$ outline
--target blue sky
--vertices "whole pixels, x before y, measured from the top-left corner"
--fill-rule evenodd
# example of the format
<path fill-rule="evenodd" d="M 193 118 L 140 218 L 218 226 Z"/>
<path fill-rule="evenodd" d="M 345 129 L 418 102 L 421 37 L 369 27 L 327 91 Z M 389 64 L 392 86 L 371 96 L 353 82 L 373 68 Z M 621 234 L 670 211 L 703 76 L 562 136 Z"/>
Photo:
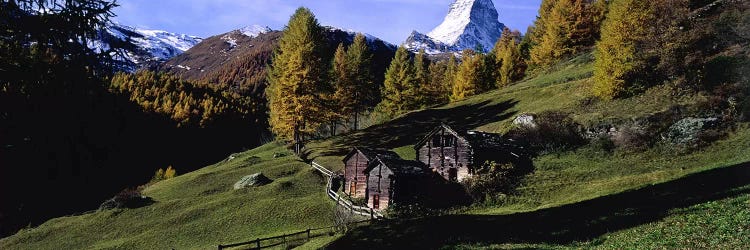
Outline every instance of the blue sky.
<path fill-rule="evenodd" d="M 368 33 L 398 45 L 405 40 L 413 29 L 424 33 L 428 32 L 441 23 L 452 0 L 277 0 L 118 0 L 120 6 L 113 11 L 118 15 L 114 20 L 123 24 L 141 28 L 158 29 L 204 37 L 215 35 L 253 24 L 269 26 L 273 29 L 282 29 L 295 9 L 300 6 L 308 7 L 315 13 L 321 24 Z M 537 13 L 541 0 L 493 0 L 500 15 L 500 21 L 512 28 L 525 32 L 528 25 L 532 23 Z"/>

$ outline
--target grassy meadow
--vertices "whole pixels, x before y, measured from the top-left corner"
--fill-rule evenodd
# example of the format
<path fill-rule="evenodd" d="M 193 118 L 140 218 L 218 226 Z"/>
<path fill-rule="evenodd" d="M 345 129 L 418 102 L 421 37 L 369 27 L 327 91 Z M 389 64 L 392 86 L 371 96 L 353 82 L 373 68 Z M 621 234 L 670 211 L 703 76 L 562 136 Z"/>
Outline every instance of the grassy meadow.
<path fill-rule="evenodd" d="M 0 249 L 215 249 L 218 244 L 234 243 L 295 232 L 309 228 L 332 226 L 333 204 L 324 194 L 325 180 L 280 144 L 272 143 L 243 153 L 235 154 L 232 160 L 222 162 L 154 184 L 145 189 L 144 195 L 154 198 L 155 203 L 141 208 L 109 210 L 53 219 L 35 228 L 25 229 L 14 235 L 0 240 Z M 264 186 L 235 190 L 232 185 L 242 177 L 260 172 L 274 181 Z M 286 155 L 275 159 L 274 154 Z"/>

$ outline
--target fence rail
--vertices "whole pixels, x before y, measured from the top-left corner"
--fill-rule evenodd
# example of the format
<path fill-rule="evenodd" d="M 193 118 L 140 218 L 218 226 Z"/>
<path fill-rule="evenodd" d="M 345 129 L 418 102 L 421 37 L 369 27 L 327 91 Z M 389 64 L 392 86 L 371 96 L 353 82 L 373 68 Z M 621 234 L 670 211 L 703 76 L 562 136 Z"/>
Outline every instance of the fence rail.
<path fill-rule="evenodd" d="M 332 230 L 336 227 L 334 226 L 328 226 L 330 227 L 314 228 L 309 228 L 306 230 L 288 234 L 264 238 L 258 238 L 254 240 L 244 242 L 228 244 L 225 245 L 221 244 L 217 245 L 219 250 L 243 246 L 254 246 L 254 249 L 260 249 L 273 247 L 304 239 L 304 240 L 308 241 L 313 238 L 325 235 L 325 233 L 312 233 L 317 231 Z M 376 219 L 381 219 L 385 217 L 379 212 L 367 207 L 357 206 L 352 203 L 346 198 L 342 198 L 339 194 L 332 190 L 332 184 L 335 177 L 334 172 L 315 162 L 311 162 L 311 167 L 312 167 L 327 177 L 326 191 L 327 195 L 339 205 L 344 207 L 354 214 L 369 217 L 371 218 L 369 219 L 347 224 L 350 225 L 355 225 L 365 222 L 369 222 Z M 280 239 L 282 241 L 264 245 L 263 243 Z M 305 237 L 300 239 L 295 239 L 293 238 L 301 235 L 305 235 Z"/>
<path fill-rule="evenodd" d="M 222 245 L 224 244 L 219 244 L 217 248 L 220 250 L 244 246 L 252 247 L 252 249 L 262 249 L 302 241 L 300 240 L 308 241 L 313 238 L 319 237 L 331 232 L 325 230 L 333 230 L 336 226 L 328 226 L 330 227 L 313 228 L 309 228 L 306 230 L 294 233 L 264 238 L 258 238 L 254 240 L 244 242 Z M 363 221 L 358 221 L 347 224 L 348 225 L 355 225 L 372 221 L 370 220 L 361 220 Z M 303 237 L 295 239 L 295 236 L 303 236 Z M 273 242 L 274 240 L 278 240 L 282 240 L 278 242 Z M 265 244 L 265 246 L 263 242 L 269 242 Z M 317 231 L 320 233 L 313 233 Z"/>
<path fill-rule="evenodd" d="M 313 161 L 312 160 L 311 166 L 320 172 L 328 177 L 326 188 L 326 192 L 331 199 L 337 202 L 337 204 L 341 205 L 351 211 L 352 213 L 363 216 L 368 216 L 372 219 L 380 219 L 384 217 L 380 212 L 376 211 L 369 207 L 357 206 L 353 204 L 346 198 L 342 198 L 339 194 L 332 190 L 334 175 L 333 171 L 327 169 L 321 165 Z"/>
<path fill-rule="evenodd" d="M 311 162 L 311 166 L 323 174 L 329 177 L 332 177 L 333 175 L 333 171 L 327 169 L 321 165 L 315 162 Z"/>

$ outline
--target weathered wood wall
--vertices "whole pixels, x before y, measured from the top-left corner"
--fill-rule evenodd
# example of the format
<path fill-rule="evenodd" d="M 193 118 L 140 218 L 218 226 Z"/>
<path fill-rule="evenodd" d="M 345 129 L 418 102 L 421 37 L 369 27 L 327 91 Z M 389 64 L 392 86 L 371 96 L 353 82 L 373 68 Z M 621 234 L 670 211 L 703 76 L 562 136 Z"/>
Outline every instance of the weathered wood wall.
<path fill-rule="evenodd" d="M 417 149 L 417 160 L 422 162 L 430 167 L 434 171 L 440 174 L 445 180 L 450 180 L 449 172 L 451 168 L 456 168 L 457 174 L 455 181 L 461 181 L 470 176 L 471 172 L 469 170 L 471 166 L 472 153 L 470 145 L 444 129 L 436 133 Z M 444 142 L 451 140 L 452 137 L 453 143 L 448 145 Z"/>
<path fill-rule="evenodd" d="M 367 178 L 364 172 L 367 167 L 369 162 L 365 156 L 358 152 L 351 157 L 345 162 L 345 166 L 344 175 L 345 175 L 344 192 L 354 198 L 361 198 L 365 197 L 367 184 Z M 354 184 L 355 188 L 355 192 L 351 194 L 351 185 Z"/>
<path fill-rule="evenodd" d="M 375 208 L 374 203 L 374 196 L 379 194 L 379 206 L 376 210 L 382 211 L 386 209 L 390 203 L 394 189 L 393 191 L 393 183 L 394 183 L 392 178 L 394 174 L 393 172 L 382 164 L 377 165 L 379 166 L 373 168 L 367 175 L 368 180 L 367 185 L 367 197 L 368 207 Z"/>

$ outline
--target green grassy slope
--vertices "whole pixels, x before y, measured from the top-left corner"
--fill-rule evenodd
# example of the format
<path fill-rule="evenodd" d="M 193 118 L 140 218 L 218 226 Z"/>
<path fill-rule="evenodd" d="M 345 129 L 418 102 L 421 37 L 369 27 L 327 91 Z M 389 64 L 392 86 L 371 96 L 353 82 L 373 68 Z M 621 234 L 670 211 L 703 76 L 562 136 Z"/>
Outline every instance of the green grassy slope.
<path fill-rule="evenodd" d="M 465 228 L 482 229 L 469 223 L 495 223 L 487 226 L 505 228 L 484 238 L 458 237 L 429 237 L 417 242 L 425 246 L 488 247 L 492 248 L 543 247 L 595 247 L 608 246 L 606 237 L 628 238 L 649 230 L 657 230 L 667 210 L 676 215 L 702 203 L 726 205 L 728 210 L 739 209 L 740 202 L 725 202 L 714 196 L 728 191 L 718 188 L 700 199 L 687 202 L 682 198 L 691 194 L 682 182 L 687 179 L 696 180 L 710 172 L 722 169 L 738 170 L 737 164 L 750 162 L 750 125 L 742 122 L 724 138 L 699 150 L 692 151 L 676 150 L 670 146 L 660 145 L 641 151 L 625 151 L 605 152 L 591 145 L 534 159 L 536 171 L 524 179 L 516 194 L 496 198 L 492 202 L 454 211 L 448 216 L 425 220 L 367 226 L 345 236 L 321 237 L 301 247 L 309 249 L 325 246 L 344 247 L 381 241 L 386 237 L 402 237 L 404 233 L 419 235 L 432 235 L 430 230 Z M 217 244 L 235 242 L 296 231 L 307 228 L 331 225 L 333 205 L 322 190 L 325 181 L 279 144 L 270 144 L 241 154 L 236 158 L 150 186 L 144 193 L 156 200 L 155 204 L 143 208 L 108 211 L 54 219 L 40 226 L 0 240 L 0 249 L 118 248 L 133 249 L 177 249 L 214 248 Z M 537 113 L 548 110 L 563 110 L 571 113 L 576 121 L 584 125 L 643 117 L 679 106 L 692 106 L 707 99 L 699 95 L 676 97 L 666 87 L 656 87 L 639 96 L 611 101 L 591 101 L 589 89 L 592 72 L 592 56 L 585 54 L 561 64 L 552 70 L 510 86 L 448 105 L 409 113 L 388 122 L 346 135 L 308 143 L 304 156 L 335 170 L 342 169 L 341 159 L 352 146 L 389 147 L 405 158 L 414 158 L 413 144 L 436 125 L 445 122 L 459 129 L 474 129 L 502 133 L 511 128 L 511 120 L 520 113 Z M 241 176 L 261 172 L 276 181 L 266 186 L 237 191 L 231 187 Z M 646 201 L 659 202 L 663 197 L 665 193 L 673 202 L 661 203 L 656 211 L 648 210 L 648 205 L 627 205 L 646 196 Z M 591 230 L 590 225 L 600 225 L 596 232 L 584 237 L 558 238 L 573 232 Z M 505 229 L 528 224 L 528 233 L 515 235 Z M 632 246 L 638 241 L 619 240 L 624 245 L 609 244 L 614 248 Z M 278 151 L 290 156 L 274 159 L 272 155 Z M 750 184 L 749 179 L 733 182 L 745 185 Z M 633 219 L 643 215 L 647 220 Z"/>
<path fill-rule="evenodd" d="M 698 204 L 683 208 L 676 208 L 668 211 L 665 217 L 655 221 L 619 231 L 606 234 L 591 240 L 558 245 L 547 243 L 540 244 L 526 243 L 482 244 L 460 244 L 454 247 L 458 249 L 595 249 L 629 249 L 633 248 L 648 249 L 743 249 L 750 245 L 750 200 L 749 185 L 735 190 L 738 194 L 726 198 Z"/>
<path fill-rule="evenodd" d="M 512 127 L 512 120 L 520 113 L 537 113 L 549 110 L 560 110 L 571 113 L 575 121 L 585 126 L 605 122 L 614 122 L 643 117 L 668 110 L 676 106 L 685 107 L 695 106 L 707 98 L 698 94 L 674 97 L 668 87 L 655 87 L 638 96 L 610 101 L 589 101 L 593 59 L 591 54 L 583 54 L 560 64 L 548 72 L 507 87 L 444 106 L 408 113 L 388 122 L 346 135 L 310 143 L 307 156 L 335 169 L 342 167 L 341 158 L 353 146 L 363 146 L 392 148 L 405 157 L 414 157 L 413 145 L 435 126 L 443 122 L 460 129 L 476 129 L 489 132 L 503 133 Z M 493 204 L 470 209 L 469 213 L 486 214 L 505 214 L 558 206 L 675 179 L 688 174 L 714 168 L 750 161 L 750 126 L 741 123 L 728 137 L 700 150 L 688 152 L 676 149 L 669 145 L 659 145 L 643 151 L 626 151 L 604 152 L 590 145 L 571 151 L 537 157 L 534 161 L 536 171 L 526 179 L 516 195 L 500 198 Z"/>
<path fill-rule="evenodd" d="M 748 217 L 750 213 L 750 162 L 737 165 L 700 172 L 672 181 L 557 207 L 504 215 L 455 214 L 406 220 L 397 220 L 356 229 L 327 246 L 332 249 L 368 248 L 386 248 L 390 247 L 435 249 L 440 248 L 487 248 L 510 249 L 562 248 L 647 249 L 672 248 L 680 247 L 706 249 L 741 249 L 746 246 L 750 235 Z"/>
<path fill-rule="evenodd" d="M 299 231 L 311 227 L 329 226 L 332 222 L 333 202 L 329 201 L 323 191 L 326 181 L 291 153 L 278 144 L 273 143 L 237 155 L 234 160 L 223 162 L 152 185 L 145 190 L 144 194 L 155 199 L 156 203 L 142 208 L 115 210 L 52 219 L 36 228 L 23 230 L 17 234 L 0 240 L 0 249 L 213 249 L 220 243 L 236 243 L 261 237 L 272 236 Z M 242 177 L 260 171 L 274 181 L 266 186 L 237 190 L 231 186 Z M 284 153 L 285 157 L 273 158 L 274 153 Z"/>
<path fill-rule="evenodd" d="M 472 97 L 462 101 L 443 106 L 408 113 L 388 122 L 346 135 L 308 143 L 307 157 L 339 169 L 343 166 L 340 159 L 353 146 L 362 146 L 398 148 L 408 155 L 405 151 L 433 128 L 443 122 L 459 129 L 475 129 L 483 131 L 500 133 L 507 132 L 512 126 L 512 120 L 521 113 L 537 113 L 549 110 L 556 110 L 570 112 L 576 121 L 584 125 L 597 124 L 601 122 L 626 120 L 665 111 L 674 106 L 692 105 L 705 100 L 704 96 L 698 95 L 674 96 L 667 87 L 655 87 L 643 94 L 635 97 L 610 101 L 590 101 L 593 69 L 593 55 L 587 53 L 560 64 L 546 72 L 507 87 Z"/>

